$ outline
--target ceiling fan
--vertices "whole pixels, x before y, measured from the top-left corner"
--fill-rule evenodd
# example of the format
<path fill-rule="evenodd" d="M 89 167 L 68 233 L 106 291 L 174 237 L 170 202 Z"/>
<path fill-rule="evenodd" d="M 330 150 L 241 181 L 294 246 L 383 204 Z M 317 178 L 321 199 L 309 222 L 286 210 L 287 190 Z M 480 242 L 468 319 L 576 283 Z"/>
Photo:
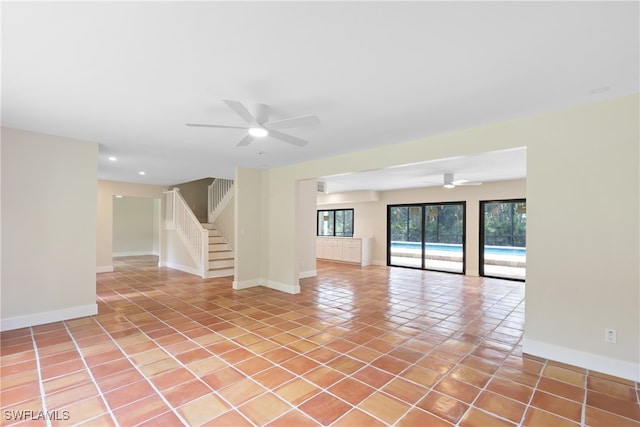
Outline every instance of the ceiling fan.
<path fill-rule="evenodd" d="M 480 182 L 471 182 L 467 180 L 454 180 L 454 174 L 452 173 L 445 173 L 444 176 L 444 188 L 453 188 L 457 186 L 475 186 L 483 184 Z"/>
<path fill-rule="evenodd" d="M 276 139 L 301 147 L 309 143 L 303 139 L 278 131 L 284 129 L 314 125 L 321 123 L 317 116 L 313 115 L 297 117 L 273 121 L 269 121 L 269 107 L 263 104 L 257 104 L 253 106 L 253 110 L 251 113 L 240 101 L 226 100 L 222 101 L 247 123 L 249 126 L 236 126 L 209 124 L 191 123 L 186 123 L 187 126 L 198 127 L 226 128 L 235 129 L 247 129 L 249 133 L 240 140 L 237 146 L 244 146 L 248 145 L 256 138 L 264 137 L 268 135 Z"/>

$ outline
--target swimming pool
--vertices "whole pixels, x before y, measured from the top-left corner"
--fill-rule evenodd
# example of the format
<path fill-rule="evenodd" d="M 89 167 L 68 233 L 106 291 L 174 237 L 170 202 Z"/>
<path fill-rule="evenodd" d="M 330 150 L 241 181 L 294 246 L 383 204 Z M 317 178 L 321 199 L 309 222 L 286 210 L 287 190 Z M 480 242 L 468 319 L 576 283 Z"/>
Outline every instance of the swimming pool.
<path fill-rule="evenodd" d="M 518 247 L 492 246 L 485 246 L 485 254 L 503 255 L 526 256 L 526 248 Z M 462 244 L 457 244 L 427 243 L 426 246 L 426 250 L 453 252 L 462 252 Z M 414 249 L 418 251 L 421 249 L 421 243 L 417 242 L 410 242 L 392 241 L 391 244 L 392 249 Z"/>

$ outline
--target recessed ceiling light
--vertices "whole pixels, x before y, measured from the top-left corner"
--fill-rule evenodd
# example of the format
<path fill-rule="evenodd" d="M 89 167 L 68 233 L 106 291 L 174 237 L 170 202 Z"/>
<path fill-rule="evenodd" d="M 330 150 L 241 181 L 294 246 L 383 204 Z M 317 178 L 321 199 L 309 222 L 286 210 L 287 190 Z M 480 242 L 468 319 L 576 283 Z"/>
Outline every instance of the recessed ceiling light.
<path fill-rule="evenodd" d="M 123 198 L 123 196 L 121 195 L 115 195 L 116 198 Z"/>
<path fill-rule="evenodd" d="M 115 161 L 113 162 L 117 161 L 117 158 L 115 156 L 111 156 L 108 158 L 110 161 Z"/>
<path fill-rule="evenodd" d="M 249 134 L 255 137 L 264 137 L 268 135 L 268 130 L 262 127 L 251 127 L 249 130 Z"/>
<path fill-rule="evenodd" d="M 143 175 L 147 174 L 143 171 L 139 171 L 139 173 L 138 171 L 139 175 Z"/>

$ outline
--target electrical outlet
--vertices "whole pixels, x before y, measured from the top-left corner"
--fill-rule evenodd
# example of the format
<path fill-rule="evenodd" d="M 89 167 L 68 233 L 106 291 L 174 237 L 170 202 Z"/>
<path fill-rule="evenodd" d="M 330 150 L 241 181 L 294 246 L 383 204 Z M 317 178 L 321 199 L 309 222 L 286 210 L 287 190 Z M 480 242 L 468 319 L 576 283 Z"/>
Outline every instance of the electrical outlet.
<path fill-rule="evenodd" d="M 605 329 L 605 342 L 615 344 L 617 341 L 617 333 L 615 329 Z"/>

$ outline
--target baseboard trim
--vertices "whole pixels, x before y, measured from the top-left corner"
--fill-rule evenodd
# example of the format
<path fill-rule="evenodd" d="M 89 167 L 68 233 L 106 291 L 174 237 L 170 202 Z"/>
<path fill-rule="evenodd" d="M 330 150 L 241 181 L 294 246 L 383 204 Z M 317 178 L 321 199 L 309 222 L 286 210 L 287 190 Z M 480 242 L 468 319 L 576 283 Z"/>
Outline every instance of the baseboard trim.
<path fill-rule="evenodd" d="M 252 280 L 238 281 L 234 280 L 233 283 L 232 287 L 237 290 L 246 289 L 255 287 L 263 285 L 262 284 L 262 283 L 259 279 L 256 279 Z"/>
<path fill-rule="evenodd" d="M 187 266 L 180 264 L 169 262 L 165 262 L 159 266 L 164 267 L 166 267 L 177 270 L 181 271 L 201 277 L 200 271 L 195 267 Z"/>
<path fill-rule="evenodd" d="M 272 289 L 292 294 L 300 293 L 300 285 L 290 285 L 278 282 L 268 280 L 256 279 L 238 282 L 240 281 L 233 281 L 233 289 L 245 289 L 259 286 L 263 286 Z"/>
<path fill-rule="evenodd" d="M 153 251 L 129 251 L 127 252 L 116 252 L 112 253 L 113 258 L 114 257 L 120 257 L 139 256 L 158 256 L 158 253 Z"/>
<path fill-rule="evenodd" d="M 575 366 L 638 382 L 640 382 L 640 364 L 630 362 L 581 351 L 525 338 L 523 342 L 523 352 L 535 356 Z"/>
<path fill-rule="evenodd" d="M 316 277 L 317 275 L 317 270 L 308 270 L 310 271 L 300 272 L 299 273 L 299 279 L 309 278 L 312 277 Z"/>
<path fill-rule="evenodd" d="M 113 272 L 114 270 L 113 264 L 108 266 L 97 266 L 96 269 L 96 273 L 104 273 Z"/>
<path fill-rule="evenodd" d="M 0 319 L 0 331 L 5 331 L 46 324 L 55 322 L 96 315 L 98 314 L 98 307 L 96 303 L 85 305 L 38 313 L 37 313 Z"/>

